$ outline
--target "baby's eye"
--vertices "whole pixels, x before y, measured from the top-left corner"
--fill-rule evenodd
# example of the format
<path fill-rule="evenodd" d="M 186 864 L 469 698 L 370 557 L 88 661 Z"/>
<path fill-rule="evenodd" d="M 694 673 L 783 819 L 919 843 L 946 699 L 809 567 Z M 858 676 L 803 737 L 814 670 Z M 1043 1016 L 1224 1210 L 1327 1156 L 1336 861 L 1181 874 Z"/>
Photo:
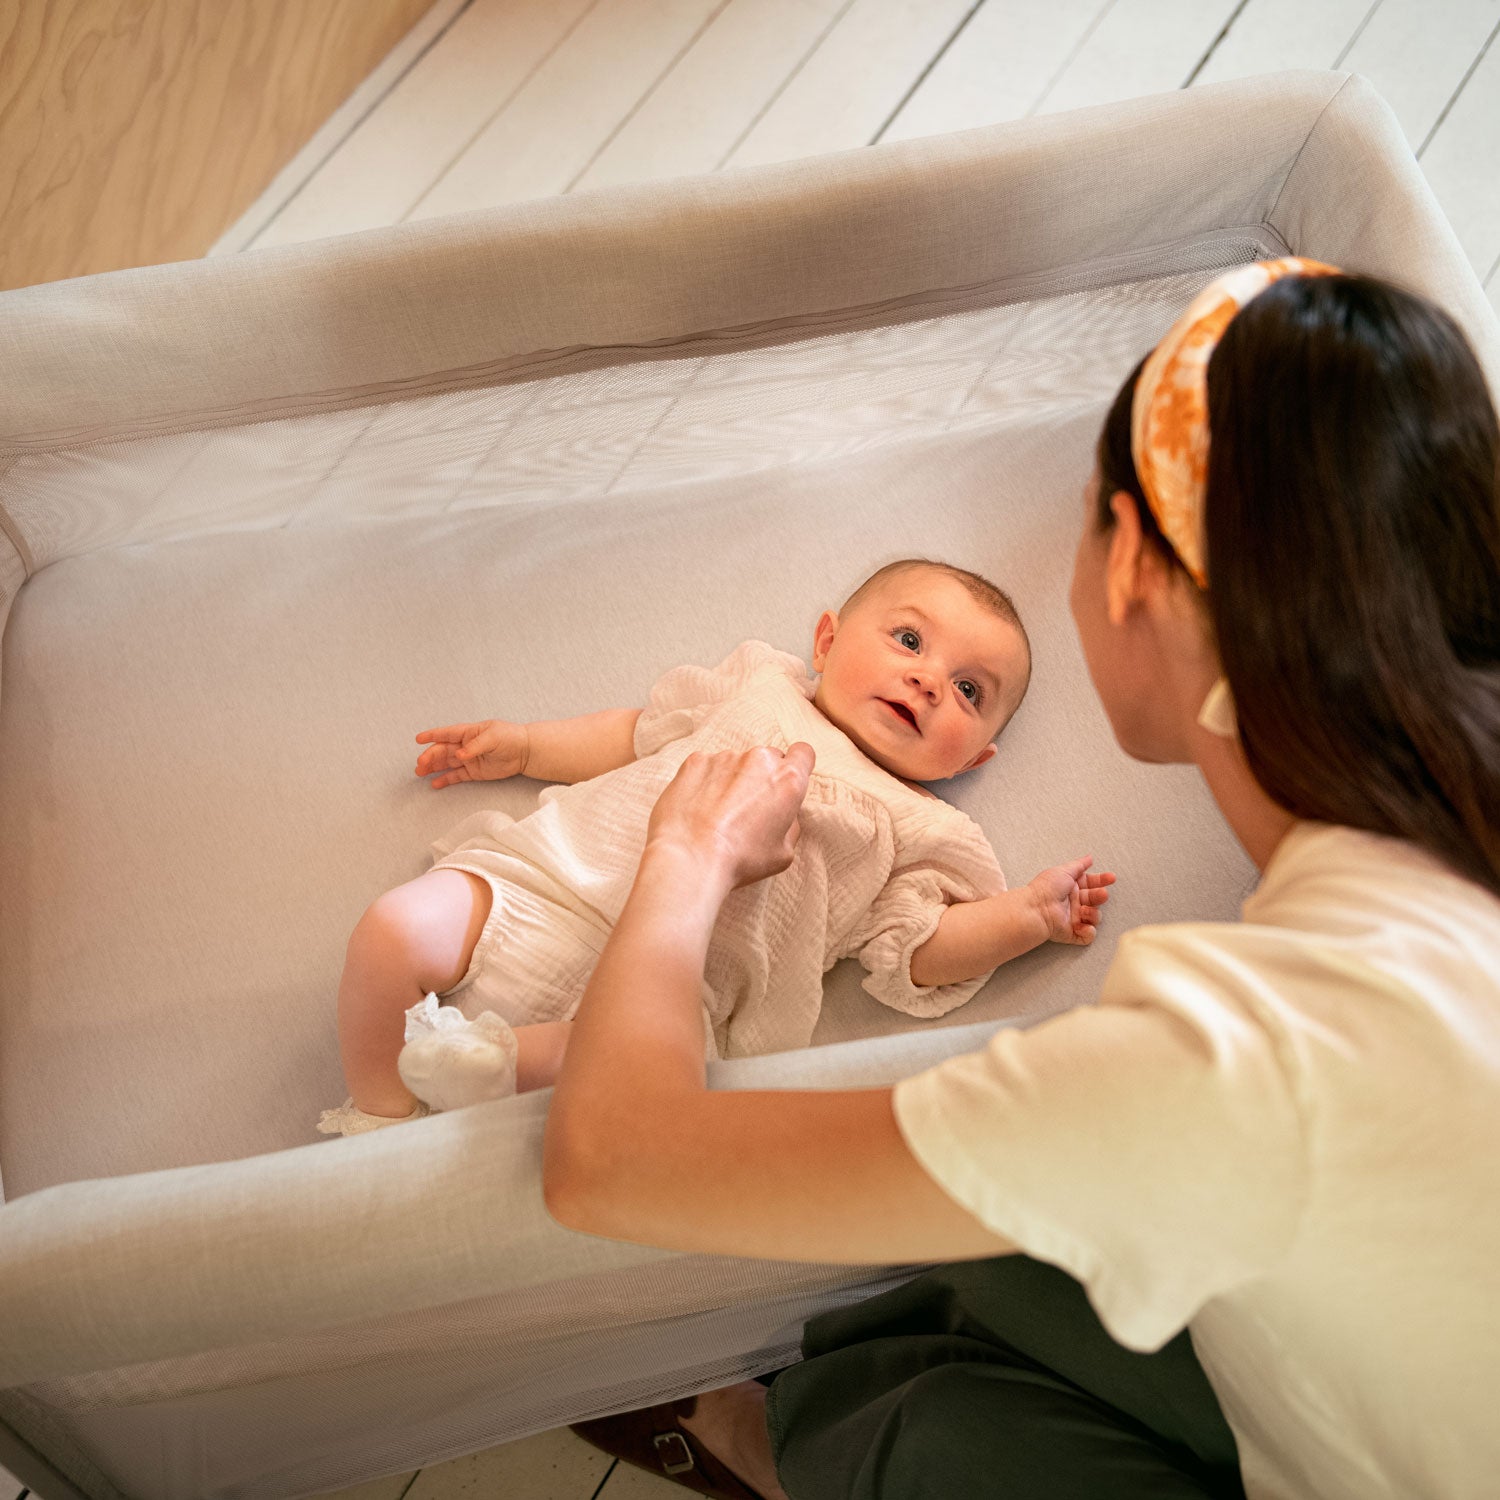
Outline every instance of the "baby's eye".
<path fill-rule="evenodd" d="M 920 649 L 920 638 L 917 632 L 910 629 L 902 628 L 896 632 L 897 640 L 906 648 L 914 651 Z"/>
<path fill-rule="evenodd" d="M 956 684 L 957 690 L 972 703 L 978 706 L 982 700 L 982 689 L 975 683 L 969 680 L 959 680 Z"/>

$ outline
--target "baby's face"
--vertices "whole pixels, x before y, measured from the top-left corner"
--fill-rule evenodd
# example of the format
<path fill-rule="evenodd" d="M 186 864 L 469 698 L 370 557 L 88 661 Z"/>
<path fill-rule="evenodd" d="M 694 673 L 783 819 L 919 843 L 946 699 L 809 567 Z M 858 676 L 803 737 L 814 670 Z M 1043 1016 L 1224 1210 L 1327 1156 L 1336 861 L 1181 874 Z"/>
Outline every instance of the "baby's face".
<path fill-rule="evenodd" d="M 995 753 L 992 741 L 1019 703 L 1028 671 L 1026 647 L 1018 629 L 981 605 L 955 578 L 937 571 L 911 570 L 894 576 L 839 617 L 827 612 L 818 620 L 812 666 L 823 675 L 814 699 L 816 706 L 872 760 L 897 776 L 918 782 L 944 779 L 983 763 Z"/>

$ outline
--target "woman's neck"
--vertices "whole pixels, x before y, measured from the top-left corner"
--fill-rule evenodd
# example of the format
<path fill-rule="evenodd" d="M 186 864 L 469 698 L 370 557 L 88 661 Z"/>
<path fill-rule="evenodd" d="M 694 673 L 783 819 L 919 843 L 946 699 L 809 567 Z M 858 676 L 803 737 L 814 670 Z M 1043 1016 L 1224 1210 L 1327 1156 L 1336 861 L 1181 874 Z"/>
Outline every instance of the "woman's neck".
<path fill-rule="evenodd" d="M 1299 820 L 1272 799 L 1251 774 L 1238 740 L 1225 738 L 1195 725 L 1192 731 L 1192 756 L 1227 823 L 1253 862 L 1263 871 L 1283 839 Z"/>

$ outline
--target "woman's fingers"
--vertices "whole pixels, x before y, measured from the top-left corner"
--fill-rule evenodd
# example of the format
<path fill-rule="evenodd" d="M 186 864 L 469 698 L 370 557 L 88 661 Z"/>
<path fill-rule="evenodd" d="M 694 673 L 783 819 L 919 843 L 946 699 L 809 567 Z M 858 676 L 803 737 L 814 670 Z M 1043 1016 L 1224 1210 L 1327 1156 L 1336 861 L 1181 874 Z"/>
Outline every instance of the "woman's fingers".
<path fill-rule="evenodd" d="M 804 797 L 815 763 L 815 751 L 809 743 L 798 741 L 789 746 L 784 754 L 782 762 L 784 772 L 801 789 L 796 793 L 799 804 Z"/>
<path fill-rule="evenodd" d="M 687 757 L 653 809 L 647 837 L 687 848 L 709 868 L 717 867 L 733 885 L 747 885 L 788 867 L 801 830 L 796 817 L 805 795 L 814 760 L 812 747 L 798 743 L 785 752 L 765 746 L 745 752 L 695 753 Z"/>

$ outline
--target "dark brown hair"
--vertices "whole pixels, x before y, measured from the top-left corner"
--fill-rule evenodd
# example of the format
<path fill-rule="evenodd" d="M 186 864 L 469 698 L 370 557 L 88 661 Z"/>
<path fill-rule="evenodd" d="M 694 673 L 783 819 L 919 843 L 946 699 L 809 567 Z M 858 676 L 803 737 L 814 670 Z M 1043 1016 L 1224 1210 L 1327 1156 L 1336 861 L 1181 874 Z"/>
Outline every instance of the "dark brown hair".
<path fill-rule="evenodd" d="M 1208 367 L 1210 447 L 1203 532 L 1209 584 L 1205 599 L 1251 772 L 1271 797 L 1293 814 L 1407 839 L 1429 850 L 1458 872 L 1500 894 L 1500 425 L 1479 364 L 1457 324 L 1428 301 L 1373 277 L 1287 277 L 1234 316 Z M 1099 439 L 1099 526 L 1112 525 L 1108 498 L 1119 489 L 1135 496 L 1150 544 L 1176 560 L 1143 500 L 1131 455 L 1130 412 L 1139 366 L 1117 396 Z"/>

